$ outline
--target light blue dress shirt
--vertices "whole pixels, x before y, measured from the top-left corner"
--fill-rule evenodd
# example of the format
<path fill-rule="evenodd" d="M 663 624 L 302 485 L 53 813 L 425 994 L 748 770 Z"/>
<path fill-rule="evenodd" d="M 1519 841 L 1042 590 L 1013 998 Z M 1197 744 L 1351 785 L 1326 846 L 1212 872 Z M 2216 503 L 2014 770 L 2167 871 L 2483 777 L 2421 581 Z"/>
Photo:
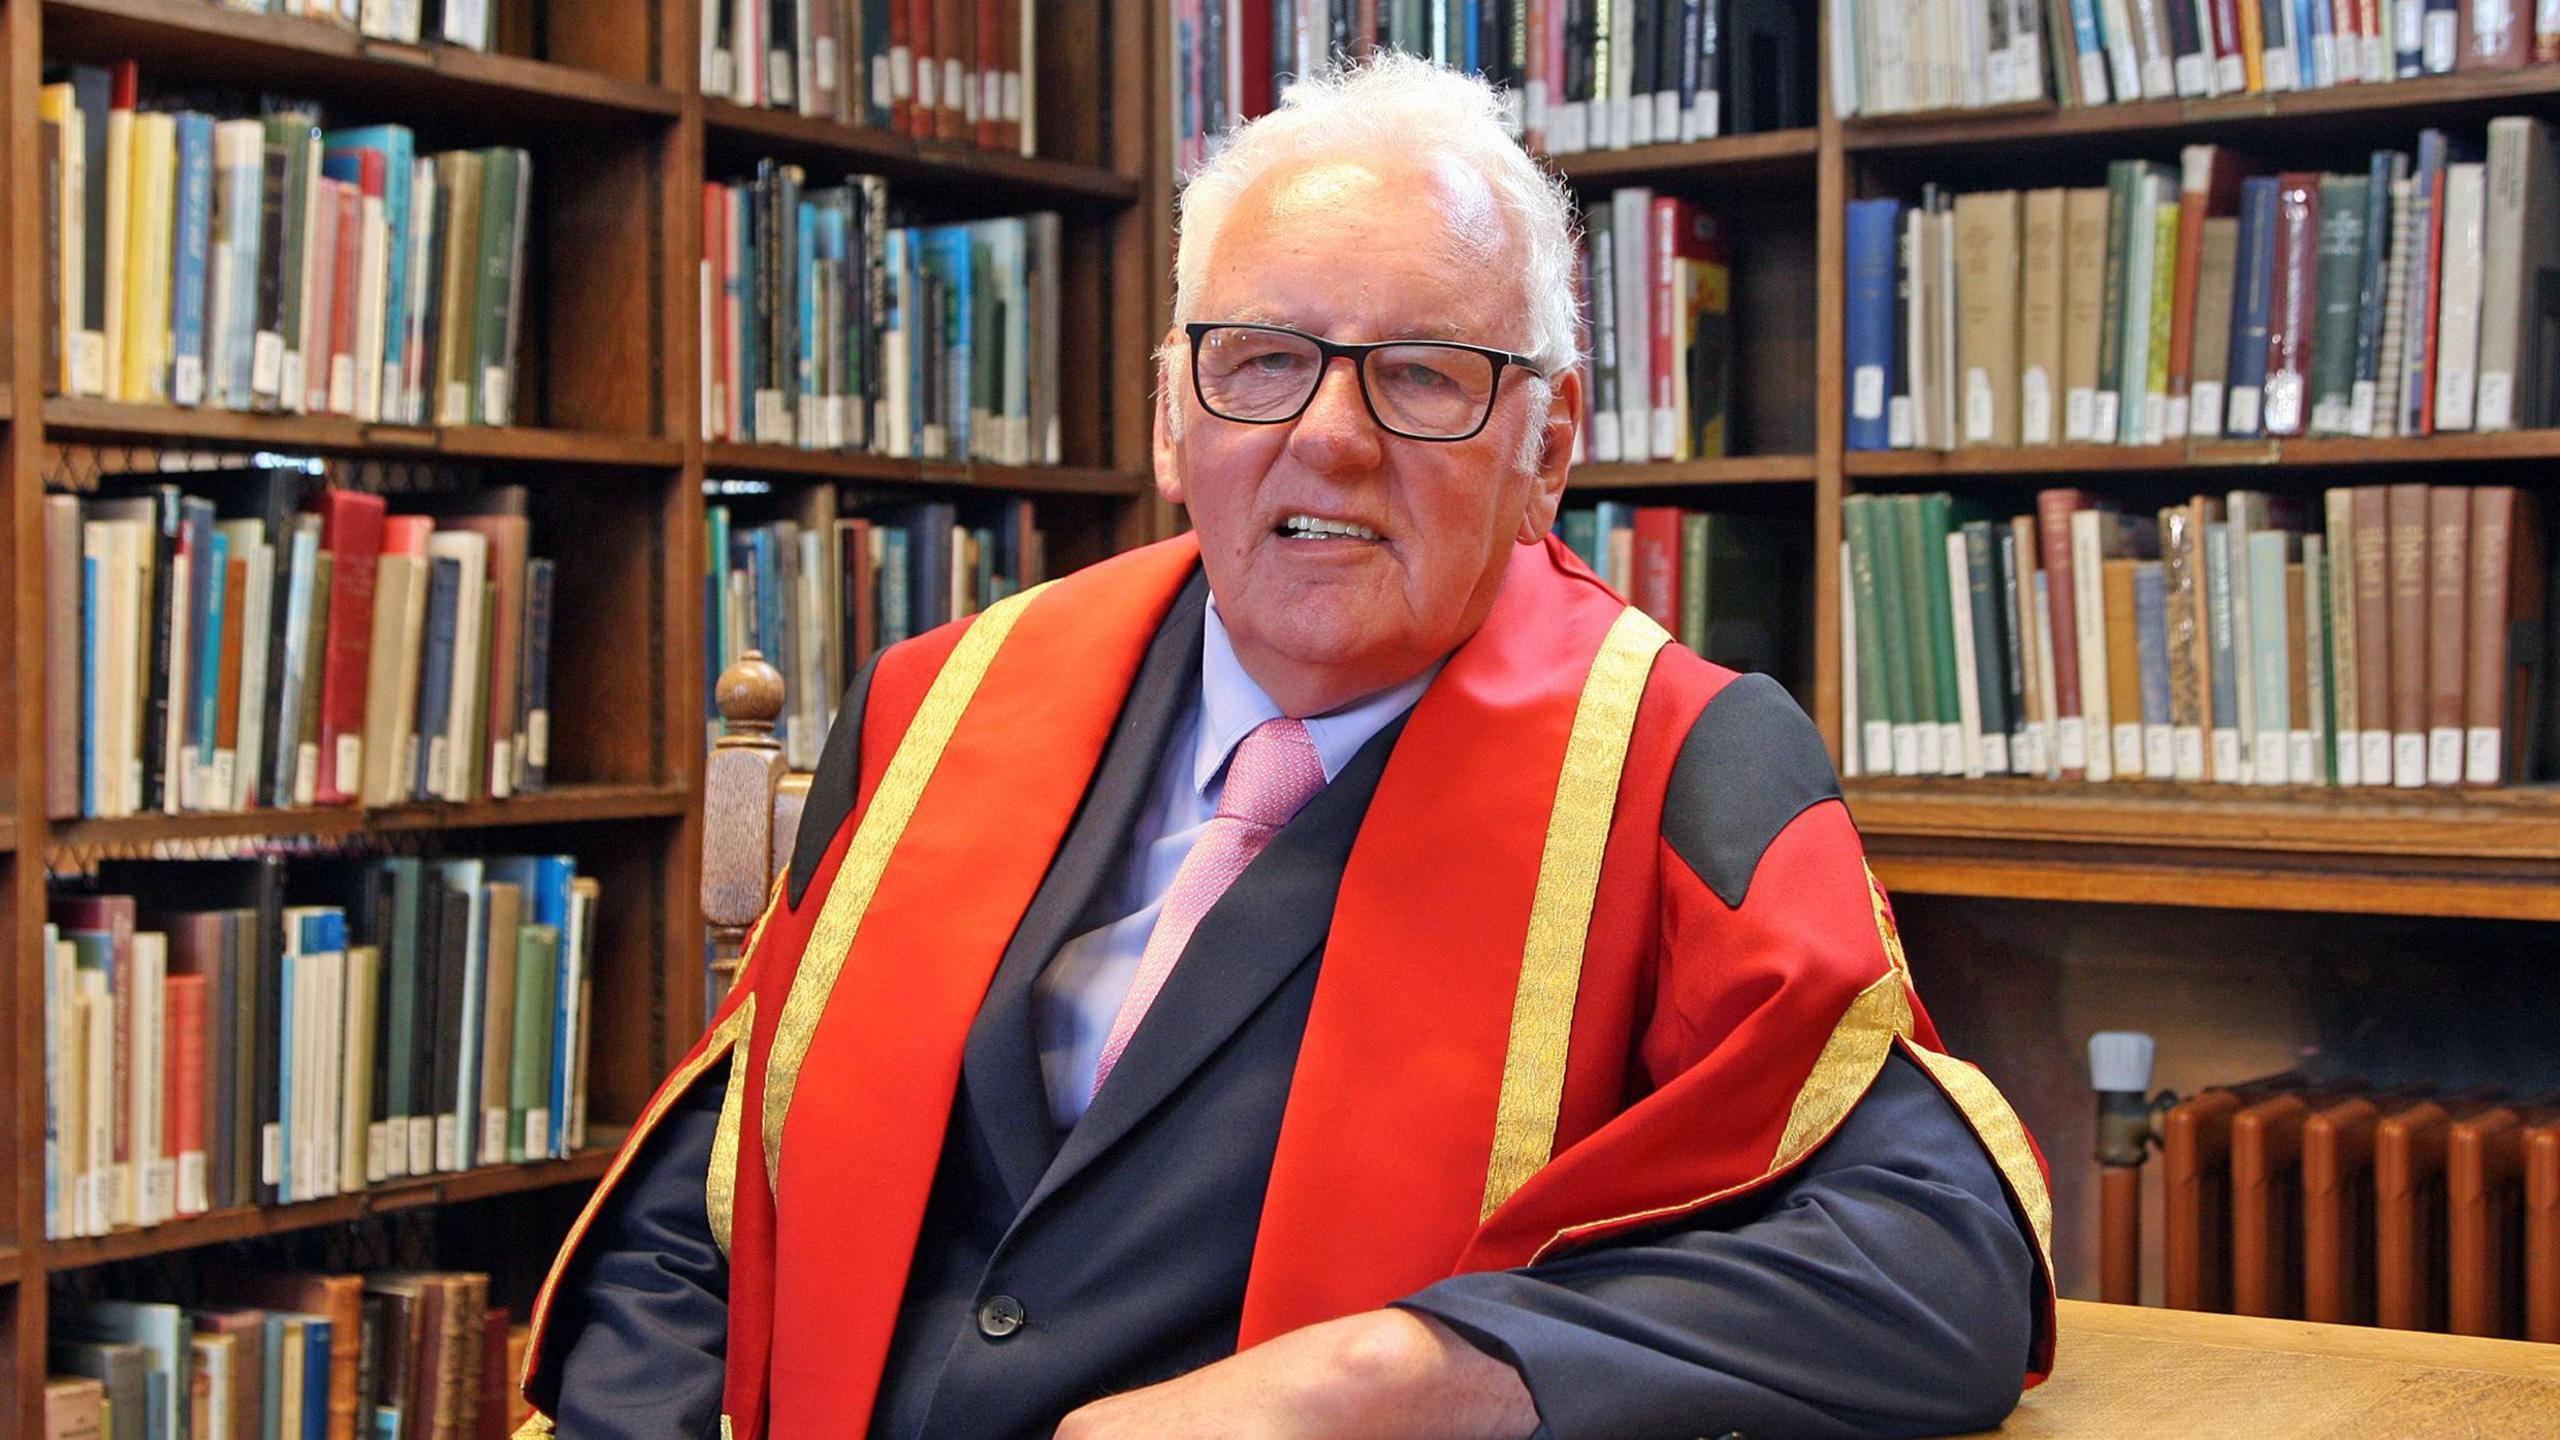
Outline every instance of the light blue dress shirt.
<path fill-rule="evenodd" d="M 1038 1044 L 1053 1125 L 1062 1135 L 1080 1119 L 1088 1106 L 1101 1053 L 1179 867 L 1219 806 L 1228 762 L 1240 741 L 1261 723 L 1284 714 L 1239 663 L 1213 597 L 1208 604 L 1203 632 L 1200 697 L 1169 741 L 1118 871 L 1099 889 L 1082 920 L 1085 928 L 1064 945 L 1033 983 Z M 1417 700 L 1441 668 L 1437 664 L 1409 681 L 1304 723 L 1330 783 L 1369 739 Z"/>

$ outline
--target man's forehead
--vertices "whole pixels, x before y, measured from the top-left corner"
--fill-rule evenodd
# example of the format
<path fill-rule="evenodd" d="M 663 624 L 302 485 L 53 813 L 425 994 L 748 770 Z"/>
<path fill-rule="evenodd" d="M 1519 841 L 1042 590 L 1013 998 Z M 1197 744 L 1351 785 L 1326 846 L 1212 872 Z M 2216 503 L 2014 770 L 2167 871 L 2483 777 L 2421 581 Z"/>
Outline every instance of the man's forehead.
<path fill-rule="evenodd" d="M 1382 225 L 1417 225 L 1437 230 L 1453 248 L 1489 254 L 1499 249 L 1505 233 L 1499 206 L 1485 177 L 1461 161 L 1447 157 L 1418 159 L 1395 155 L 1328 154 L 1283 162 L 1255 179 L 1237 198 L 1228 226 L 1240 219 L 1253 228 L 1369 228 Z"/>

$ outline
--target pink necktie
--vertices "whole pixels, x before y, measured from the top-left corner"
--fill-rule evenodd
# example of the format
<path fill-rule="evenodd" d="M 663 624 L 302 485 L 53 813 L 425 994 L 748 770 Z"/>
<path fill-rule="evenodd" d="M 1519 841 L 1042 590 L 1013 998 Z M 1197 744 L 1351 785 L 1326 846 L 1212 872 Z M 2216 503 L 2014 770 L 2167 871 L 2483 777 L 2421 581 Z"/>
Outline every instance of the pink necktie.
<path fill-rule="evenodd" d="M 1176 874 L 1100 1056 L 1093 1084 L 1098 1093 L 1206 912 L 1297 811 L 1326 784 L 1322 762 L 1303 724 L 1294 719 L 1278 718 L 1260 724 L 1241 741 L 1231 759 L 1218 813 L 1204 828 Z"/>

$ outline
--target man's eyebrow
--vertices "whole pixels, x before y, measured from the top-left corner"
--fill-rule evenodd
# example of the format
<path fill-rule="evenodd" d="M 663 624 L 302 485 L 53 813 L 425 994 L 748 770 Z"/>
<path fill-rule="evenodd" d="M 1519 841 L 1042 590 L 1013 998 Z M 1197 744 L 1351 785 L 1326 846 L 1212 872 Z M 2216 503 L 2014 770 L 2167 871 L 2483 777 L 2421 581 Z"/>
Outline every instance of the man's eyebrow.
<path fill-rule="evenodd" d="M 1467 332 L 1468 327 L 1454 319 L 1440 318 L 1400 330 L 1397 334 L 1381 339 L 1431 339 L 1475 342 Z M 1293 318 L 1286 312 L 1260 305 L 1251 305 L 1242 308 L 1229 318 L 1230 323 L 1274 325 L 1314 334 L 1323 332 Z"/>

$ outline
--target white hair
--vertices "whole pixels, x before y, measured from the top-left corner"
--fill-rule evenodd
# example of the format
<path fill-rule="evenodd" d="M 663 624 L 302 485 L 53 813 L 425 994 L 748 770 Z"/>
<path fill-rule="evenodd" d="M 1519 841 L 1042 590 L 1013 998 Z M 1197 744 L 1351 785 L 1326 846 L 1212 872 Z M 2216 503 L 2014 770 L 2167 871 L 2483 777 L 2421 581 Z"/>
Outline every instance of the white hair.
<path fill-rule="evenodd" d="M 1421 164 L 1454 159 L 1481 176 L 1523 250 L 1530 325 L 1525 353 L 1550 375 L 1578 363 L 1575 269 L 1576 206 L 1566 187 L 1539 167 L 1505 129 L 1506 104 L 1494 88 L 1478 77 L 1441 68 L 1403 52 L 1383 51 L 1359 62 L 1292 82 L 1275 110 L 1228 133 L 1218 153 L 1190 177 L 1180 196 L 1173 320 L 1176 331 L 1193 319 L 1218 234 L 1236 201 L 1255 181 L 1286 162 L 1364 152 L 1389 153 Z M 1166 347 L 1159 377 L 1169 385 L 1182 370 L 1175 346 Z"/>

